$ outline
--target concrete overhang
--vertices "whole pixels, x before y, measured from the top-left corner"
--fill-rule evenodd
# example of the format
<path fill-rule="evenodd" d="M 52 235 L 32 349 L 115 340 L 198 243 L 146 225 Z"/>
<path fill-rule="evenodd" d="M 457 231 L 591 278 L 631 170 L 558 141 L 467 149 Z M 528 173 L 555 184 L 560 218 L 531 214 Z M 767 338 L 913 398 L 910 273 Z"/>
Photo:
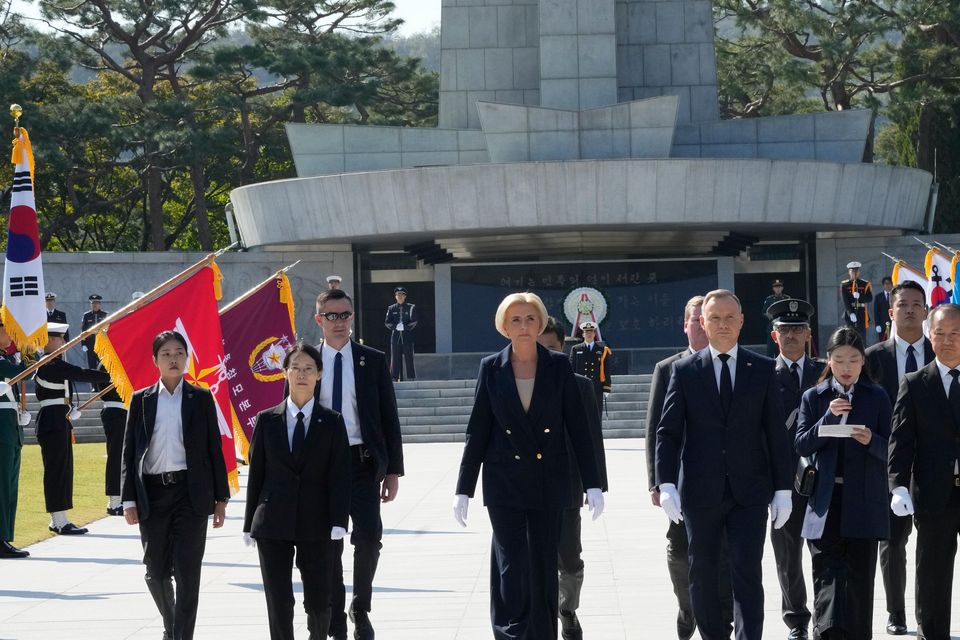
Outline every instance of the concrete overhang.
<path fill-rule="evenodd" d="M 922 229 L 933 176 L 921 170 L 873 164 L 778 160 L 711 159 L 617 159 L 430 167 L 300 178 L 243 186 L 230 193 L 243 242 L 249 247 L 295 243 L 344 243 L 533 232 L 544 233 L 589 227 L 615 229 L 791 230 L 798 233 L 831 230 Z"/>

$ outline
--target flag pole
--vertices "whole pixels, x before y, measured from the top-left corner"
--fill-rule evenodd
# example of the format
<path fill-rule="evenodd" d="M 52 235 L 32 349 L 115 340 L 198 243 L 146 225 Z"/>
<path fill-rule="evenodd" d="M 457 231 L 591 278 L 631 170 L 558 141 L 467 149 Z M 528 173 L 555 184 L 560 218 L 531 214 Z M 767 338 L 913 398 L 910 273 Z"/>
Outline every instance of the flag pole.
<path fill-rule="evenodd" d="M 82 410 L 89 406 L 98 400 L 111 391 L 115 389 L 115 385 L 111 384 L 110 385 L 98 392 L 93 396 L 88 399 L 76 409 Z"/>
<path fill-rule="evenodd" d="M 947 251 L 951 253 L 955 254 L 960 252 L 938 241 L 934 241 L 936 245 L 938 245 Z"/>
<path fill-rule="evenodd" d="M 290 270 L 299 264 L 302 260 L 297 260 L 296 262 L 279 270 L 263 281 L 259 283 L 229 303 L 219 311 L 221 315 L 247 299 L 272 280 L 276 280 L 283 274 Z"/>
<path fill-rule="evenodd" d="M 102 321 L 85 330 L 59 348 L 51 352 L 6 382 L 12 385 L 26 378 L 50 360 L 64 353 L 70 348 L 89 336 L 94 335 L 111 323 L 147 304 L 151 299 L 169 287 L 175 285 L 213 263 L 215 259 L 239 244 L 236 242 L 218 251 L 210 254 L 199 261 L 156 287 L 141 297 L 130 302 L 125 306 L 109 315 Z"/>

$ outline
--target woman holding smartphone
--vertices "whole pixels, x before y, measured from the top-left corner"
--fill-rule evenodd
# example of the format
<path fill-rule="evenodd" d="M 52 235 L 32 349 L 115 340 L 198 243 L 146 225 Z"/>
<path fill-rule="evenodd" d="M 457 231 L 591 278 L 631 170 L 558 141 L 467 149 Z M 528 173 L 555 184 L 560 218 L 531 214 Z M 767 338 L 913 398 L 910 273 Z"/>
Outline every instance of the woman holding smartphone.
<path fill-rule="evenodd" d="M 812 457 L 817 470 L 816 486 L 807 506 L 802 532 L 810 548 L 813 570 L 816 635 L 823 640 L 848 639 L 862 640 L 871 638 L 873 597 L 878 541 L 889 536 L 887 473 L 887 451 L 892 409 L 885 391 L 863 375 L 866 361 L 862 337 L 853 328 L 841 327 L 832 334 L 827 344 L 827 363 L 818 385 L 803 394 L 795 444 L 799 455 Z M 831 429 L 830 425 L 851 425 L 847 428 Z"/>

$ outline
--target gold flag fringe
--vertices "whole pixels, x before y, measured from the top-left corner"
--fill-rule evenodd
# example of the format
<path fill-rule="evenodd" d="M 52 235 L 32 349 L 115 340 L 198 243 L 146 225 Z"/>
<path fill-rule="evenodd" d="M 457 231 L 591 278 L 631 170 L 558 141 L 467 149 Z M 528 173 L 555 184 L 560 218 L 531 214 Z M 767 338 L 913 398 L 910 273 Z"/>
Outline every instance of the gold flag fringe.
<path fill-rule="evenodd" d="M 4 306 L 0 312 L 4 329 L 14 343 L 20 351 L 34 352 L 46 345 L 48 340 L 47 324 L 43 323 L 37 330 L 30 334 L 26 334 L 9 310 Z"/>
<path fill-rule="evenodd" d="M 240 491 L 239 474 L 239 468 L 235 468 L 228 472 L 228 482 L 230 489 L 231 497 L 235 495 Z"/>
<path fill-rule="evenodd" d="M 129 406 L 130 399 L 135 391 L 124 368 L 122 363 L 111 342 L 106 331 L 101 331 L 96 337 L 94 349 L 104 366 L 124 403 Z"/>
<path fill-rule="evenodd" d="M 286 304 L 289 315 L 291 330 L 296 334 L 294 297 L 292 293 L 292 288 L 289 280 L 285 273 L 280 272 L 278 286 L 280 290 L 279 298 L 280 302 Z"/>
<path fill-rule="evenodd" d="M 28 132 L 25 128 L 17 127 L 20 134 L 17 138 L 13 140 L 13 148 L 11 156 L 11 161 L 15 166 L 23 162 L 25 153 L 31 177 L 31 184 L 34 185 L 34 158 Z"/>
<path fill-rule="evenodd" d="M 222 297 L 222 285 L 223 275 L 219 267 L 212 258 L 210 261 L 210 267 L 213 273 L 213 286 L 215 298 L 218 302 Z"/>

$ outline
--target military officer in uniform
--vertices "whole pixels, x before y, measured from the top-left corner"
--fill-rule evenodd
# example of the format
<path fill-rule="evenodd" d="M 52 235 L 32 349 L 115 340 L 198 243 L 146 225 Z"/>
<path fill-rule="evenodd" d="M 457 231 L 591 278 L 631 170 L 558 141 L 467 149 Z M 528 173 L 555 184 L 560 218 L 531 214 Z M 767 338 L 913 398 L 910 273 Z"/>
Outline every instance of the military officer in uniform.
<path fill-rule="evenodd" d="M 407 303 L 407 289 L 402 286 L 397 286 L 394 291 L 396 302 L 388 307 L 385 320 L 385 325 L 391 332 L 391 375 L 394 380 L 400 381 L 404 379 L 415 380 L 416 376 L 414 364 L 414 330 L 418 322 L 414 304 Z"/>
<path fill-rule="evenodd" d="M 124 516 L 121 497 L 121 466 L 123 442 L 127 417 L 127 409 L 115 387 L 108 391 L 101 397 L 102 405 L 100 415 L 106 439 L 105 494 L 108 499 L 107 514 L 111 516 Z M 101 391 L 109 386 L 109 382 L 94 385 L 97 392 Z M 103 371 L 103 366 L 101 362 L 99 369 Z"/>
<path fill-rule="evenodd" d="M 73 382 L 109 383 L 110 379 L 108 373 L 90 369 L 84 369 L 68 363 L 60 355 L 41 366 L 35 374 L 36 396 L 41 406 L 37 420 L 36 435 L 40 447 L 43 464 L 43 483 L 46 509 L 51 515 L 50 530 L 61 535 L 75 535 L 87 533 L 87 529 L 77 527 L 68 520 L 66 512 L 73 508 L 73 456 L 71 419 L 79 418 L 79 412 L 72 408 Z M 47 352 L 51 352 L 64 344 L 64 335 L 68 329 L 66 324 L 48 323 L 48 336 Z"/>
<path fill-rule="evenodd" d="M 849 278 L 841 282 L 840 287 L 845 310 L 844 321 L 846 325 L 855 329 L 866 341 L 866 330 L 869 325 L 868 303 L 873 300 L 872 284 L 868 281 L 859 278 L 861 263 L 853 260 L 847 266 Z"/>
<path fill-rule="evenodd" d="M 91 294 L 89 297 L 90 310 L 84 313 L 82 317 L 82 330 L 84 331 L 104 320 L 108 314 L 101 309 L 102 301 L 102 296 L 98 294 Z M 99 364 L 99 359 L 94 350 L 96 336 L 92 335 L 82 340 L 82 348 L 86 355 L 87 363 L 89 369 L 96 369 Z"/>
<path fill-rule="evenodd" d="M 784 283 L 779 279 L 775 279 L 772 283 L 772 293 L 765 298 L 762 304 L 762 315 L 766 321 L 769 317 L 768 311 L 771 305 L 779 301 L 784 300 L 790 297 L 783 293 L 784 287 Z M 778 352 L 778 348 L 773 337 L 773 321 L 769 321 L 767 344 L 767 355 L 772 358 L 776 358 Z"/>
<path fill-rule="evenodd" d="M 0 559 L 24 558 L 29 556 L 29 552 L 17 548 L 13 545 L 18 496 L 18 487 L 23 439 L 23 428 L 19 419 L 19 391 L 16 386 L 4 385 L 3 393 L 0 397 Z M 20 362 L 19 355 L 8 355 L 7 351 L 13 342 L 0 324 L 0 378 L 6 380 L 21 372 L 25 368 Z"/>
<path fill-rule="evenodd" d="M 47 321 L 56 323 L 69 324 L 65 312 L 56 308 L 56 303 L 57 295 L 52 292 L 47 292 L 45 295 L 45 299 L 47 315 Z M 69 333 L 67 333 L 64 338 L 69 341 Z"/>
<path fill-rule="evenodd" d="M 612 384 L 607 368 L 606 359 L 613 353 L 605 342 L 597 340 L 597 325 L 591 321 L 586 321 L 580 324 L 580 328 L 583 335 L 583 341 L 572 348 L 569 357 L 575 373 L 585 376 L 593 381 L 598 410 L 602 419 L 604 396 L 612 391 Z"/>
<path fill-rule="evenodd" d="M 890 314 L 893 283 L 891 277 L 885 276 L 882 280 L 882 291 L 877 294 L 874 299 L 874 317 L 875 329 L 877 336 L 877 343 L 883 342 L 889 339 L 891 325 Z"/>
<path fill-rule="evenodd" d="M 803 393 L 816 384 L 824 366 L 824 362 L 807 356 L 807 346 L 811 337 L 810 320 L 815 311 L 813 305 L 803 300 L 787 298 L 774 303 L 766 310 L 773 327 L 772 337 L 780 351 L 775 360 L 775 373 L 785 413 L 791 443 L 795 440 L 798 414 Z M 781 529 L 771 528 L 770 534 L 782 597 L 782 617 L 789 630 L 788 640 L 805 640 L 808 636 L 808 626 L 812 616 L 807 606 L 807 595 L 802 566 L 803 541 L 801 534 L 807 499 L 793 490 L 792 496 L 793 506 L 790 518 Z M 799 461 L 797 452 L 791 447 L 794 469 Z"/>

